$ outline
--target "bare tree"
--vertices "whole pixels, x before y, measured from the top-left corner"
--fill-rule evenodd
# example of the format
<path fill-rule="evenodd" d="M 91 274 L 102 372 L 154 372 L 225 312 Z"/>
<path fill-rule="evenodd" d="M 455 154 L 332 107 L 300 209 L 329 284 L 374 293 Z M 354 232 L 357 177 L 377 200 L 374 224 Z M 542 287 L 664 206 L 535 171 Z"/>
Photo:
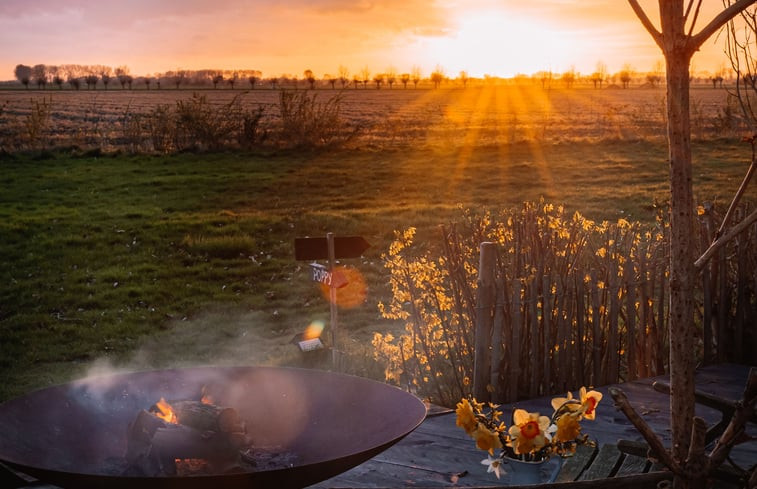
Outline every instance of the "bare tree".
<path fill-rule="evenodd" d="M 219 72 L 212 77 L 211 81 L 213 85 L 213 86 L 215 90 L 220 82 L 221 84 L 224 80 L 224 75 Z"/>
<path fill-rule="evenodd" d="M 561 79 L 564 84 L 566 88 L 571 89 L 576 79 L 576 73 L 574 68 L 570 69 L 562 74 Z"/>
<path fill-rule="evenodd" d="M 19 64 L 15 68 L 14 73 L 18 81 L 23 84 L 26 89 L 28 89 L 29 84 L 31 80 L 32 73 L 32 69 L 30 66 Z"/>
<path fill-rule="evenodd" d="M 254 89 L 256 84 L 260 82 L 262 78 L 262 72 L 258 70 L 251 70 L 249 76 L 248 75 L 248 80 L 251 86 L 251 89 Z"/>
<path fill-rule="evenodd" d="M 422 78 L 422 72 L 419 66 L 413 66 L 411 70 L 411 79 L 416 89 L 418 84 Z"/>
<path fill-rule="evenodd" d="M 312 70 L 308 69 L 306 69 L 303 73 L 305 79 L 309 85 L 309 87 L 311 90 L 315 88 L 315 84 L 316 80 L 315 76 Z"/>
<path fill-rule="evenodd" d="M 445 78 L 444 69 L 439 65 L 437 65 L 434 70 L 430 75 L 430 79 L 434 85 L 434 89 L 438 89 L 441 83 Z"/>
<path fill-rule="evenodd" d="M 393 88 L 393 84 L 395 83 L 397 78 L 396 69 L 393 67 L 389 67 L 386 71 L 385 76 L 385 80 L 391 90 Z"/>
<path fill-rule="evenodd" d="M 226 82 L 230 87 L 233 91 L 235 85 L 239 80 L 239 73 L 236 71 L 232 71 L 229 76 L 226 77 Z"/>
<path fill-rule="evenodd" d="M 598 61 L 596 67 L 595 71 L 590 78 L 594 85 L 594 88 L 602 88 L 602 84 L 607 77 L 607 67 L 604 62 Z"/>
<path fill-rule="evenodd" d="M 400 80 L 403 85 L 403 86 L 406 90 L 407 86 L 407 85 L 410 80 L 410 74 L 408 73 L 404 73 L 400 75 Z"/>
<path fill-rule="evenodd" d="M 621 82 L 623 89 L 627 89 L 632 81 L 634 71 L 630 64 L 625 63 L 618 74 L 618 78 Z"/>
<path fill-rule="evenodd" d="M 338 69 L 338 75 L 340 83 L 343 90 L 346 86 L 346 85 L 349 81 L 349 72 L 347 68 L 341 65 L 340 65 Z"/>
<path fill-rule="evenodd" d="M 706 426 L 702 420 L 694 417 L 694 359 L 692 353 L 695 349 L 694 288 L 697 275 L 694 258 L 695 244 L 690 112 L 690 78 L 689 73 L 691 58 L 704 42 L 733 18 L 756 0 L 737 0 L 726 7 L 697 33 L 693 33 L 701 9 L 702 0 L 689 0 L 684 10 L 684 0 L 659 0 L 660 30 L 655 26 L 637 0 L 628 0 L 631 7 L 662 52 L 666 63 L 666 100 L 668 152 L 670 171 L 670 237 L 669 318 L 672 446 L 670 453 L 664 449 L 658 437 L 643 423 L 637 424 L 650 445 L 658 448 L 654 454 L 674 472 L 674 487 L 680 489 L 705 487 L 708 474 L 718 466 L 718 460 L 711 454 L 710 458 L 704 454 L 704 433 Z"/>
<path fill-rule="evenodd" d="M 44 88 L 47 83 L 47 69 L 46 65 L 42 64 L 37 64 L 32 67 L 32 78 L 37 85 L 39 90 L 40 89 Z"/>
<path fill-rule="evenodd" d="M 126 89 L 127 84 L 131 90 L 131 84 L 133 80 L 130 74 L 130 70 L 129 70 L 128 66 L 123 65 L 115 68 L 115 75 L 118 81 L 122 87 L 122 89 Z"/>
<path fill-rule="evenodd" d="M 540 71 L 537 75 L 541 83 L 542 89 L 551 89 L 551 84 L 553 77 L 553 73 L 548 70 L 546 71 Z"/>
<path fill-rule="evenodd" d="M 380 73 L 375 75 L 374 74 L 373 81 L 376 85 L 376 89 L 380 89 L 381 84 L 383 83 L 385 79 L 385 75 Z"/>
<path fill-rule="evenodd" d="M 100 79 L 103 84 L 105 89 L 107 90 L 109 84 L 112 78 L 113 74 L 113 69 L 108 66 L 97 66 Z"/>
<path fill-rule="evenodd" d="M 726 51 L 733 71 L 736 77 L 737 82 L 729 92 L 738 102 L 747 123 L 752 134 L 757 133 L 757 52 L 755 52 L 755 41 L 757 37 L 757 8 L 751 8 L 741 13 L 740 18 L 742 26 L 738 28 L 735 22 L 731 21 L 726 28 Z M 713 79 L 713 89 L 717 80 Z M 722 87 L 722 75 L 719 81 Z M 723 66 L 721 73 L 726 71 Z"/>
<path fill-rule="evenodd" d="M 367 88 L 367 84 L 370 80 L 371 73 L 367 66 L 361 70 L 360 74 L 362 83 L 363 83 L 364 88 Z"/>
<path fill-rule="evenodd" d="M 58 66 L 51 66 L 47 68 L 49 68 L 52 78 L 52 83 L 56 85 L 61 91 L 63 83 L 65 82 L 64 77 L 65 72 L 63 68 Z"/>

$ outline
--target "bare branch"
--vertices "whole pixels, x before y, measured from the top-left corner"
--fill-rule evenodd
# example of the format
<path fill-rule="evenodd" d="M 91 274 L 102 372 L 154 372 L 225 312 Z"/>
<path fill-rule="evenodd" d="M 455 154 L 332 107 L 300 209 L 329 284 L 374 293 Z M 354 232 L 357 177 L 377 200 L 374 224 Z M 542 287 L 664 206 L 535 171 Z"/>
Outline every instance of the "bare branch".
<path fill-rule="evenodd" d="M 692 33 L 696 24 L 701 7 L 702 3 L 702 0 L 699 0 L 692 20 L 689 28 L 688 37 L 691 38 Z M 690 4 L 685 16 L 685 22 L 688 17 L 689 13 L 693 0 Z"/>
<path fill-rule="evenodd" d="M 751 140 L 752 152 L 752 158 L 750 166 L 746 174 L 729 207 L 718 231 L 716 236 L 720 237 L 729 224 L 731 218 L 752 177 L 753 173 L 754 173 L 757 161 L 755 158 L 755 146 L 756 142 L 753 137 Z"/>
<path fill-rule="evenodd" d="M 755 3 L 756 0 L 738 0 L 726 8 L 719 14 L 697 34 L 690 38 L 690 45 L 692 52 L 698 50 L 704 42 L 725 24 L 749 6 Z M 637 0 L 629 0 L 634 2 Z"/>
<path fill-rule="evenodd" d="M 745 218 L 737 225 L 728 230 L 726 233 L 714 241 L 702 255 L 694 262 L 695 269 L 699 271 L 716 252 L 729 241 L 749 227 L 752 223 L 757 222 L 757 208 L 750 215 Z"/>
<path fill-rule="evenodd" d="M 752 367 L 748 377 L 742 400 L 737 403 L 736 409 L 730 423 L 718 441 L 715 447 L 709 456 L 712 469 L 716 468 L 723 463 L 730 451 L 737 441 L 739 434 L 742 433 L 747 422 L 754 414 L 755 404 L 757 401 L 757 368 Z"/>
<path fill-rule="evenodd" d="M 628 0 L 629 4 L 645 28 L 650 34 L 657 45 L 664 51 L 662 41 L 663 43 L 661 32 L 656 29 L 643 9 L 639 4 L 637 0 Z"/>
<path fill-rule="evenodd" d="M 608 389 L 615 402 L 616 407 L 621 410 L 649 444 L 652 455 L 657 458 L 673 472 L 678 475 L 683 475 L 683 469 L 673 458 L 670 453 L 666 450 L 661 440 L 650 427 L 633 408 L 630 404 L 626 395 L 620 388 L 614 387 Z"/>

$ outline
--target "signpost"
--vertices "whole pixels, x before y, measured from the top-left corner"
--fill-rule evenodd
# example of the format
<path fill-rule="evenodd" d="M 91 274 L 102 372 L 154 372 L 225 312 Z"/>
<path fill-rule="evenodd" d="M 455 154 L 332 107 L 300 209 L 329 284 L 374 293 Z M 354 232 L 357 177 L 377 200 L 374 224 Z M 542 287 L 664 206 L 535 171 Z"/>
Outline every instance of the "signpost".
<path fill-rule="evenodd" d="M 332 361 L 334 368 L 338 369 L 338 346 L 337 342 L 338 312 L 336 298 L 336 290 L 347 285 L 347 280 L 342 274 L 335 270 L 335 263 L 337 258 L 358 258 L 371 246 L 362 236 L 335 236 L 330 232 L 324 237 L 315 237 L 295 238 L 295 260 L 311 260 L 328 259 L 328 267 L 315 263 L 311 264 L 313 280 L 329 286 L 330 313 L 331 318 Z"/>

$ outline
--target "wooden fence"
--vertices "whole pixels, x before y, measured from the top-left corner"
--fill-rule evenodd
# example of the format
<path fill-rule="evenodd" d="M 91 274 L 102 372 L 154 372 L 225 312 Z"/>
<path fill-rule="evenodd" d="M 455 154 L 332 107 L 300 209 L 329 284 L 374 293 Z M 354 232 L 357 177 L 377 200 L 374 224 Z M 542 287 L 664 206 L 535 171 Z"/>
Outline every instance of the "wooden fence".
<path fill-rule="evenodd" d="M 603 246 L 586 253 L 579 233 L 568 233 L 560 238 L 569 246 L 559 246 L 560 237 L 522 228 L 516 230 L 504 243 L 481 242 L 477 285 L 475 289 L 473 394 L 477 399 L 505 402 L 574 390 L 583 385 L 596 386 L 664 373 L 667 366 L 668 299 L 666 292 L 668 274 L 667 237 L 665 232 L 644 238 L 637 232 L 622 232 L 622 226 L 607 230 Z M 753 225 L 719 253 L 704 270 L 701 287 L 695 292 L 701 341 L 693 354 L 703 363 L 730 361 L 753 364 L 757 345 L 757 225 Z M 711 242 L 716 216 L 707 211 L 700 219 L 703 249 Z M 453 288 L 465 289 L 466 285 L 458 279 Z M 523 219 L 523 227 L 536 221 Z M 591 260 L 577 258 L 591 256 Z"/>

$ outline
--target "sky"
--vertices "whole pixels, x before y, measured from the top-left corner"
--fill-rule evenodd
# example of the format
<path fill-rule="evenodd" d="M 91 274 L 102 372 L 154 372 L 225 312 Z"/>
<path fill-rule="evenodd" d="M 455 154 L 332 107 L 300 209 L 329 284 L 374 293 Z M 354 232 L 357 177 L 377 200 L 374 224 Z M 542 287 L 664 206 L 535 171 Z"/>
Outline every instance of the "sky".
<path fill-rule="evenodd" d="M 602 62 L 612 74 L 627 65 L 640 72 L 650 72 L 664 58 L 625 0 L 162 0 L 0 0 L 0 80 L 13 80 L 16 64 L 128 66 L 132 75 L 150 75 L 178 69 L 252 69 L 261 71 L 264 78 L 287 74 L 299 76 L 309 68 L 319 79 L 327 74 L 337 75 L 342 65 L 352 76 L 366 69 L 374 74 L 393 70 L 397 73 L 410 72 L 417 66 L 426 77 L 437 67 L 454 79 L 462 70 L 475 77 L 532 74 L 545 69 L 557 73 L 572 69 L 589 75 Z M 722 47 L 711 39 L 693 59 L 695 70 L 714 72 L 726 65 Z M 722 7 L 722 0 L 705 0 L 700 19 L 710 20 Z M 641 0 L 650 18 L 659 26 L 656 0 Z"/>

